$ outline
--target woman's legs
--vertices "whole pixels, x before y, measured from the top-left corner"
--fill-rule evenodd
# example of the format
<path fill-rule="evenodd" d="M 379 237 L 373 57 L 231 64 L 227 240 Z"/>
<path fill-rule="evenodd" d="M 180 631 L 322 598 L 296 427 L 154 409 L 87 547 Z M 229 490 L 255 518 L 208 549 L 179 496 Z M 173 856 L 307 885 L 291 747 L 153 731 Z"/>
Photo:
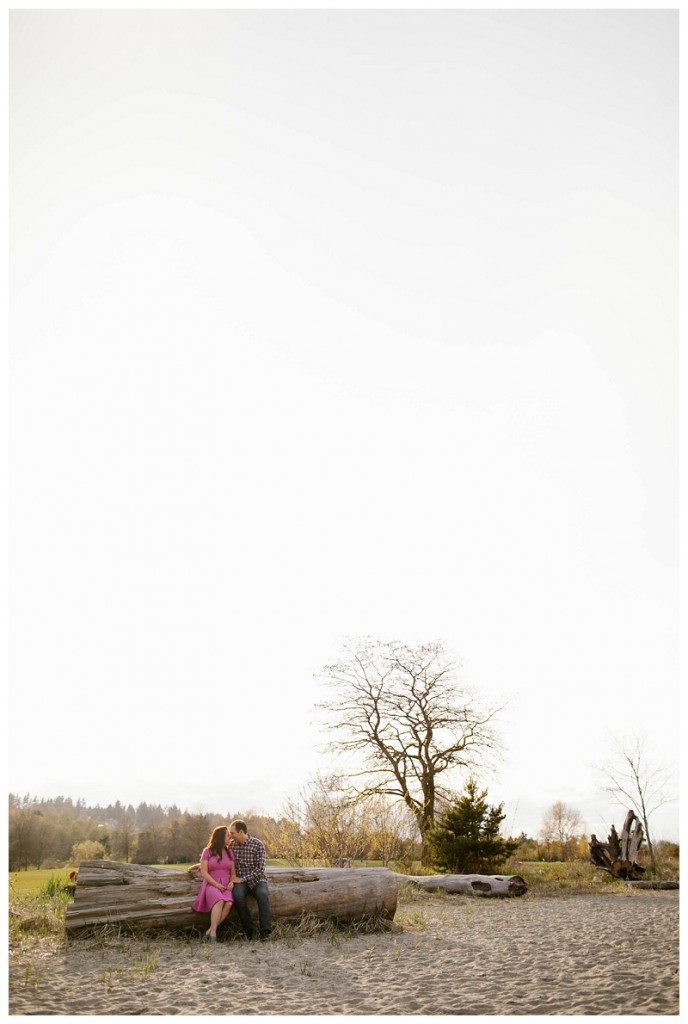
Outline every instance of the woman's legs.
<path fill-rule="evenodd" d="M 206 934 L 210 937 L 216 937 L 217 929 L 222 919 L 222 913 L 225 901 L 219 900 L 212 906 L 210 913 L 211 922 L 210 924 L 210 928 Z"/>
<path fill-rule="evenodd" d="M 233 905 L 231 901 L 219 900 L 212 906 L 210 914 L 211 920 L 210 928 L 205 932 L 206 936 L 212 936 L 216 937 L 217 930 L 222 923 L 226 920 L 230 913 Z"/>

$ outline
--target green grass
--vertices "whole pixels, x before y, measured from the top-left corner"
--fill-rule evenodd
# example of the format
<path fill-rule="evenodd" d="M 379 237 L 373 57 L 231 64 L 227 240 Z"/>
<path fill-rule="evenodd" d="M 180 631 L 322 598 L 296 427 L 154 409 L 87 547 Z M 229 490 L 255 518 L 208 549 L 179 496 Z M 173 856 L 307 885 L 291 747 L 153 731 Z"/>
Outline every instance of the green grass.
<path fill-rule="evenodd" d="M 35 896 L 39 895 L 46 887 L 51 885 L 51 880 L 57 879 L 64 885 L 69 884 L 69 874 L 72 869 L 68 867 L 60 870 L 50 869 L 31 870 L 16 872 L 9 872 L 9 891 L 10 897 Z M 56 889 L 56 883 L 52 883 L 52 888 Z"/>
<path fill-rule="evenodd" d="M 147 866 L 159 868 L 166 868 L 185 871 L 189 869 L 192 865 L 192 863 L 186 863 L 182 864 L 163 864 L 147 865 Z"/>

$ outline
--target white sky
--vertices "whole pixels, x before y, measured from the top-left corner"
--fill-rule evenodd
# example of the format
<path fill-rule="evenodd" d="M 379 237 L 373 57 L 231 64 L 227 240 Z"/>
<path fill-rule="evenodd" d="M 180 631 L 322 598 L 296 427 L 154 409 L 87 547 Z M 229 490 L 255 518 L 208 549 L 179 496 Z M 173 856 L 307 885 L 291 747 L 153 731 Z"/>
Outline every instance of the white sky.
<path fill-rule="evenodd" d="M 555 799 L 578 807 L 589 830 L 602 833 L 623 814 L 597 791 L 593 768 L 616 733 L 643 731 L 662 764 L 678 761 L 678 12 L 648 11 L 14 11 L 10 25 L 10 789 L 15 792 L 274 813 L 326 762 L 310 708 L 320 695 L 313 674 L 337 656 L 343 636 L 362 633 L 414 642 L 442 637 L 463 661 L 465 679 L 488 698 L 512 697 L 503 730 L 507 760 L 499 776 L 487 780 L 491 802 L 504 801 L 508 830 L 534 835 Z M 656 836 L 679 837 L 675 804 L 654 816 Z"/>

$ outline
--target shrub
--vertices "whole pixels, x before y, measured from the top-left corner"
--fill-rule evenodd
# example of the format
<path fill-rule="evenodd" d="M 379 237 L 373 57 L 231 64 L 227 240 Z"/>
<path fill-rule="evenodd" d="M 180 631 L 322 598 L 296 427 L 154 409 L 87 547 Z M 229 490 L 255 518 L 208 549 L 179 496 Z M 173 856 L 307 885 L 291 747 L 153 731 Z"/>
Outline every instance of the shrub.
<path fill-rule="evenodd" d="M 106 855 L 105 847 L 99 841 L 91 840 L 85 840 L 75 844 L 72 849 L 71 856 L 71 861 L 78 865 L 82 860 L 103 859 Z"/>
<path fill-rule="evenodd" d="M 466 784 L 464 795 L 454 799 L 444 812 L 437 818 L 428 838 L 434 862 L 438 867 L 452 873 L 492 873 L 509 857 L 519 845 L 518 841 L 503 839 L 499 833 L 500 825 L 505 816 L 502 812 L 502 804 L 490 807 L 487 803 L 487 790 L 478 793 L 477 781 L 471 777 Z"/>

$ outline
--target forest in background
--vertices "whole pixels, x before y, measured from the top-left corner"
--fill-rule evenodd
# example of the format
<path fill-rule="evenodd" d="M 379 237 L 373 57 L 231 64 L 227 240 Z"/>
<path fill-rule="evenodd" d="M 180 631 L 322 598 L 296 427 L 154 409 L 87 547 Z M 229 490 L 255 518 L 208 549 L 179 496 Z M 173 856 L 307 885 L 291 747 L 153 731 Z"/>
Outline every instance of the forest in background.
<path fill-rule="evenodd" d="M 33 867 L 59 867 L 85 859 L 102 857 L 142 863 L 194 863 L 198 858 L 214 826 L 243 816 L 253 834 L 261 838 L 279 825 L 275 819 L 252 813 L 239 811 L 192 813 L 174 804 L 167 806 L 142 802 L 135 806 L 116 801 L 105 806 L 88 804 L 83 800 L 60 796 L 48 799 L 9 794 L 9 870 L 21 870 Z"/>
<path fill-rule="evenodd" d="M 49 799 L 9 794 L 9 871 L 43 868 L 78 867 L 80 860 L 104 858 L 147 864 L 188 864 L 196 862 L 214 827 L 238 817 L 246 820 L 250 833 L 266 842 L 269 858 L 296 865 L 314 863 L 337 865 L 354 861 L 373 861 L 407 870 L 420 859 L 421 843 L 414 822 L 403 807 L 377 798 L 352 803 L 344 799 L 332 780 L 324 779 L 299 801 L 290 802 L 280 819 L 240 808 L 223 812 L 192 813 L 175 805 L 113 803 L 103 806 L 61 796 Z M 546 813 L 538 839 L 522 834 L 508 841 L 513 847 L 512 863 L 521 860 L 550 862 L 589 860 L 588 837 L 580 832 L 580 822 L 574 810 L 559 802 Z M 678 845 L 659 841 L 658 852 L 663 857 L 678 857 Z M 483 818 L 495 810 L 484 805 Z"/>

